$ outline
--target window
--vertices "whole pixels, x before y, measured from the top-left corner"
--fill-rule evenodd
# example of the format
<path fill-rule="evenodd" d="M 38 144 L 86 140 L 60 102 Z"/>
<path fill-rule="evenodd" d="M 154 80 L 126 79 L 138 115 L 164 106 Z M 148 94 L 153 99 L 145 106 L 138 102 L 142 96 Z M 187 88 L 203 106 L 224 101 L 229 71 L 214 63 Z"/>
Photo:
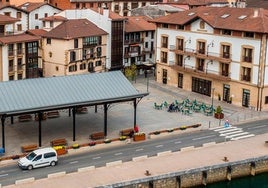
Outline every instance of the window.
<path fill-rule="evenodd" d="M 74 39 L 74 48 L 78 48 L 78 39 Z"/>
<path fill-rule="evenodd" d="M 204 69 L 205 60 L 200 58 L 197 58 L 197 70 L 202 71 L 203 73 Z"/>
<path fill-rule="evenodd" d="M 11 12 L 4 12 L 4 15 L 9 16 L 11 15 Z"/>
<path fill-rule="evenodd" d="M 184 30 L 184 25 L 177 25 L 177 29 L 180 30 Z"/>
<path fill-rule="evenodd" d="M 74 65 L 69 66 L 69 72 L 73 72 L 77 71 L 77 65 L 76 64 Z"/>
<path fill-rule="evenodd" d="M 17 12 L 17 18 L 22 18 L 22 13 L 21 12 Z"/>
<path fill-rule="evenodd" d="M 131 2 L 131 9 L 139 8 L 138 7 L 138 3 L 137 2 L 133 2 L 132 4 Z"/>
<path fill-rule="evenodd" d="M 23 76 L 22 78 L 22 74 L 18 74 L 17 77 L 18 80 L 22 80 Z"/>
<path fill-rule="evenodd" d="M 242 67 L 242 69 L 241 80 L 244 81 L 250 82 L 251 80 L 251 68 L 246 67 Z"/>
<path fill-rule="evenodd" d="M 200 29 L 205 29 L 205 22 L 204 21 L 200 21 L 199 25 Z"/>
<path fill-rule="evenodd" d="M 222 45 L 222 57 L 225 58 L 230 58 L 230 46 L 228 45 Z"/>
<path fill-rule="evenodd" d="M 177 50 L 179 50 L 183 51 L 184 47 L 184 40 L 179 38 L 177 38 Z"/>
<path fill-rule="evenodd" d="M 102 48 L 101 47 L 97 47 L 96 49 L 97 53 L 97 57 L 101 57 L 102 53 Z"/>
<path fill-rule="evenodd" d="M 53 25 L 53 21 L 50 21 L 50 26 L 52 29 Z"/>
<path fill-rule="evenodd" d="M 93 36 L 91 37 L 87 37 L 83 39 L 83 46 L 88 46 L 97 45 L 101 45 L 102 40 L 101 36 Z"/>
<path fill-rule="evenodd" d="M 221 63 L 221 72 L 222 70 L 221 75 L 224 76 L 228 77 L 229 75 L 229 64 L 223 63 Z"/>
<path fill-rule="evenodd" d="M 44 17 L 48 17 L 48 13 L 46 13 L 45 12 Z"/>
<path fill-rule="evenodd" d="M 71 62 L 76 60 L 76 52 L 75 51 L 71 51 L 70 54 L 70 60 Z"/>
<path fill-rule="evenodd" d="M 35 20 L 39 19 L 38 18 L 38 14 L 35 14 Z"/>
<path fill-rule="evenodd" d="M 22 58 L 18 58 L 17 61 L 17 70 L 22 70 Z"/>
<path fill-rule="evenodd" d="M 41 159 L 42 157 L 42 155 L 38 155 L 33 161 L 37 161 Z"/>
<path fill-rule="evenodd" d="M 22 47 L 22 43 L 17 43 L 17 55 L 21 55 L 23 52 Z"/>
<path fill-rule="evenodd" d="M 176 55 L 176 65 L 181 66 L 183 66 L 183 55 L 177 54 Z"/>
<path fill-rule="evenodd" d="M 149 34 L 148 33 L 150 32 L 146 31 L 145 35 L 147 38 Z"/>
<path fill-rule="evenodd" d="M 80 70 L 85 70 L 86 68 L 86 63 L 81 63 L 80 66 Z"/>
<path fill-rule="evenodd" d="M 14 75 L 10 75 L 9 78 L 10 82 L 12 80 L 14 80 Z"/>
<path fill-rule="evenodd" d="M 152 31 L 151 34 L 151 39 L 154 39 L 154 31 Z"/>
<path fill-rule="evenodd" d="M 162 28 L 168 28 L 168 24 L 162 24 Z"/>
<path fill-rule="evenodd" d="M 244 62 L 248 62 L 251 63 L 252 61 L 252 56 L 253 50 L 249 48 L 243 48 L 243 60 Z"/>
<path fill-rule="evenodd" d="M 15 71 L 14 70 L 14 62 L 12 58 L 10 61 L 9 59 L 9 66 L 8 64 L 9 68 L 9 72 Z"/>
<path fill-rule="evenodd" d="M 148 48 L 148 42 L 145 42 L 145 48 Z"/>
<path fill-rule="evenodd" d="M 268 96 L 265 96 L 265 104 L 268 104 Z"/>
<path fill-rule="evenodd" d="M 47 38 L 47 44 L 51 44 L 51 38 Z"/>
<path fill-rule="evenodd" d="M 100 66 L 102 65 L 102 61 L 96 61 L 95 64 L 96 68 L 98 66 Z"/>
<path fill-rule="evenodd" d="M 244 32 L 244 37 L 250 38 L 254 38 L 254 33 L 252 32 Z"/>
<path fill-rule="evenodd" d="M 168 37 L 164 36 L 162 36 L 161 41 L 161 47 L 163 48 L 167 48 L 168 46 Z"/>
<path fill-rule="evenodd" d="M 163 63 L 167 63 L 167 52 L 165 52 L 161 51 L 161 62 Z"/>
<path fill-rule="evenodd" d="M 44 156 L 44 158 L 48 158 L 55 157 L 57 155 L 53 152 L 48 152 L 50 153 L 45 153 Z"/>
<path fill-rule="evenodd" d="M 8 55 L 10 56 L 14 56 L 14 44 L 8 44 Z"/>
<path fill-rule="evenodd" d="M 17 24 L 17 31 L 22 31 L 22 25 L 21 24 Z"/>
<path fill-rule="evenodd" d="M 231 35 L 231 30 L 225 30 L 227 29 L 223 30 L 222 29 L 222 34 L 225 35 Z"/>
<path fill-rule="evenodd" d="M 59 71 L 59 67 L 57 65 L 55 68 L 56 71 Z"/>
<path fill-rule="evenodd" d="M 198 41 L 198 53 L 203 54 L 205 54 L 205 42 Z"/>

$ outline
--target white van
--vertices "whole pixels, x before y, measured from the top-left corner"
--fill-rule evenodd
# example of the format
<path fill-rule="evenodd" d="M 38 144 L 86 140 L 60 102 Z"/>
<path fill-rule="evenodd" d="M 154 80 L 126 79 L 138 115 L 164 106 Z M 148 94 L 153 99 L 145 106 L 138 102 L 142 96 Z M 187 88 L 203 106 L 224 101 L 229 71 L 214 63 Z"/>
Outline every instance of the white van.
<path fill-rule="evenodd" d="M 56 150 L 51 147 L 47 147 L 49 148 L 44 148 L 35 150 L 24 157 L 19 159 L 18 164 L 19 167 L 23 169 L 27 169 L 30 170 L 34 168 L 37 168 L 47 166 L 54 166 L 57 164 L 58 160 Z"/>

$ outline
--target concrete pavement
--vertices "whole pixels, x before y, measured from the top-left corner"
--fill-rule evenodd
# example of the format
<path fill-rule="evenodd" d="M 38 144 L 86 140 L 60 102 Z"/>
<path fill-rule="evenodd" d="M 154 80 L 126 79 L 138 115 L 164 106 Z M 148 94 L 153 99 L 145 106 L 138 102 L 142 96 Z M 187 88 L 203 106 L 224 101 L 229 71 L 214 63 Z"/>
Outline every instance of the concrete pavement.
<path fill-rule="evenodd" d="M 113 167 L 89 168 L 83 172 L 65 175 L 57 178 L 52 178 L 35 181 L 30 183 L 8 186 L 6 187 L 42 187 L 43 184 L 47 187 L 61 187 L 64 181 L 64 187 L 78 187 L 77 181 L 81 184 L 81 187 L 94 187 L 134 179 L 145 178 L 144 172 L 150 169 L 152 176 L 180 170 L 221 163 L 224 156 L 228 156 L 228 160 L 239 160 L 245 158 L 249 158 L 266 154 L 266 146 L 263 144 L 268 135 L 263 135 L 241 140 L 195 149 L 190 151 L 178 152 L 159 157 L 155 157 L 138 161 L 119 164 Z M 250 109 L 237 106 L 213 99 L 214 106 L 221 105 L 225 114 L 225 118 L 222 122 L 211 116 L 207 116 L 201 113 L 194 113 L 189 116 L 176 112 L 170 113 L 165 110 L 157 110 L 153 108 L 153 102 L 160 103 L 166 101 L 170 103 L 176 100 L 180 101 L 186 98 L 193 100 L 193 98 L 211 105 L 212 99 L 208 97 L 194 93 L 187 92 L 179 88 L 169 86 L 157 83 L 150 77 L 147 88 L 147 79 L 141 77 L 132 83 L 141 92 L 148 90 L 151 93 L 139 102 L 137 110 L 137 123 L 140 127 L 140 131 L 147 133 L 157 130 L 160 130 L 199 123 L 203 125 L 198 129 L 206 129 L 223 125 L 225 119 L 228 119 L 231 124 L 236 124 L 257 119 L 262 119 L 268 117 L 266 112 L 256 112 Z M 42 129 L 43 133 L 43 146 L 49 146 L 51 140 L 57 138 L 67 138 L 69 146 L 75 143 L 85 143 L 89 142 L 89 134 L 93 132 L 103 130 L 103 111 L 101 105 L 95 114 L 95 109 L 90 107 L 88 114 L 82 114 L 77 116 L 77 139 L 74 143 L 72 140 L 72 122 L 67 111 L 61 111 L 61 117 L 44 121 Z M 30 122 L 20 123 L 15 120 L 14 125 L 8 124 L 6 127 L 6 140 L 7 150 L 6 155 L 20 154 L 20 144 L 38 143 L 38 122 L 32 121 Z M 113 138 L 118 137 L 120 129 L 132 127 L 133 123 L 133 104 L 123 103 L 111 105 L 108 114 L 108 138 Z M 192 158 L 196 159 L 187 163 L 185 162 Z M 177 166 L 169 161 L 176 161 Z M 215 153 L 215 155 L 207 155 L 210 153 Z M 113 174 L 119 174 L 115 178 Z M 106 147 L 109 145 L 105 145 L 100 147 Z M 245 148 L 240 146 L 245 144 Z M 235 150 L 241 152 L 231 152 Z M 195 156 L 200 156 L 197 160 Z M 0 165 L 4 163 L 0 162 Z"/>

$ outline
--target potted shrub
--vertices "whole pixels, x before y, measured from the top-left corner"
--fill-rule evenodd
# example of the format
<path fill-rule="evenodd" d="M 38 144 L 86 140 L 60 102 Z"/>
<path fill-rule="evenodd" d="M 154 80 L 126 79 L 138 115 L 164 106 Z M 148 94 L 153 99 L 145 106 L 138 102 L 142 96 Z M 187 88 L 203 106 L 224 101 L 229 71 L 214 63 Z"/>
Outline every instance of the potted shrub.
<path fill-rule="evenodd" d="M 186 130 L 187 128 L 187 126 L 182 126 L 178 128 L 180 128 L 180 130 Z"/>
<path fill-rule="evenodd" d="M 223 111 L 221 107 L 222 106 L 217 106 L 216 111 L 215 109 L 214 117 L 217 119 L 223 119 L 224 117 Z"/>
<path fill-rule="evenodd" d="M 121 136 L 120 135 L 119 140 L 122 141 L 126 140 L 127 137 L 125 136 Z"/>

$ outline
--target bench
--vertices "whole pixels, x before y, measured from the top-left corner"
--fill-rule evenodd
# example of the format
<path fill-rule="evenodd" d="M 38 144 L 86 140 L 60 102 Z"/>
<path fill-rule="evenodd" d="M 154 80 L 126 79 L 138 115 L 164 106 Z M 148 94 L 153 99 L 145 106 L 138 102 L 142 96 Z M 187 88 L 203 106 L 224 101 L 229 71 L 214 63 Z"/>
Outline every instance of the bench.
<path fill-rule="evenodd" d="M 104 132 L 94 132 L 96 133 L 92 133 L 90 136 L 91 139 L 95 140 L 100 139 L 104 139 L 105 135 L 104 136 Z"/>
<path fill-rule="evenodd" d="M 60 116 L 59 111 L 51 111 L 47 112 L 47 118 L 55 118 Z"/>
<path fill-rule="evenodd" d="M 76 109 L 77 113 L 81 114 L 86 113 L 88 113 L 88 109 L 85 107 L 79 107 L 78 109 L 77 107 L 77 111 Z"/>
<path fill-rule="evenodd" d="M 37 144 L 29 144 L 31 145 L 27 145 L 21 146 L 21 149 L 23 153 L 30 152 L 36 150 L 38 148 Z"/>
<path fill-rule="evenodd" d="M 19 122 L 31 121 L 32 119 L 32 115 L 30 114 L 24 114 L 26 115 L 21 115 L 17 118 L 19 118 Z"/>
<path fill-rule="evenodd" d="M 51 141 L 51 145 L 52 147 L 57 146 L 62 146 L 67 145 L 67 140 L 64 138 L 60 138 L 62 139 L 56 139 Z"/>
<path fill-rule="evenodd" d="M 123 136 L 129 136 L 131 132 L 134 132 L 134 129 L 132 128 L 127 128 L 129 129 L 124 129 L 120 131 L 120 135 Z"/>

